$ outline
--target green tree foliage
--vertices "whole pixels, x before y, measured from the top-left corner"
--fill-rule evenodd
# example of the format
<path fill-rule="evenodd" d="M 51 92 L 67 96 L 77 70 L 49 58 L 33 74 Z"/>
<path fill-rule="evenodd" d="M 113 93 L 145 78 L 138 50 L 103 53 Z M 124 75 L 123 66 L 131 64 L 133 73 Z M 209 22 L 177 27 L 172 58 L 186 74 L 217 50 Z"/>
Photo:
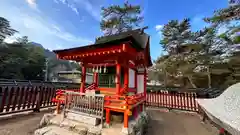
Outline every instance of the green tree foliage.
<path fill-rule="evenodd" d="M 104 6 L 102 9 L 102 20 L 100 24 L 101 30 L 104 31 L 105 35 L 110 35 L 134 29 L 134 28 L 139 27 L 140 23 L 143 21 L 143 17 L 141 15 L 141 7 L 138 5 L 132 5 L 127 2 L 125 2 L 123 6 L 115 5 L 110 6 L 105 8 Z"/>
<path fill-rule="evenodd" d="M 155 66 L 158 70 L 159 74 L 165 75 L 164 82 L 165 86 L 196 87 L 226 87 L 232 84 L 240 81 L 240 63 L 239 58 L 240 54 L 237 48 L 240 48 L 239 44 L 240 32 L 240 27 L 238 23 L 236 23 L 239 19 L 239 5 L 232 5 L 229 7 L 215 12 L 213 17 L 205 18 L 206 21 L 212 24 L 208 27 L 196 32 L 192 32 L 189 18 L 182 21 L 174 20 L 169 21 L 162 29 L 162 38 L 160 43 L 164 49 L 167 53 L 167 55 L 161 56 L 156 60 L 156 64 Z M 230 25 L 226 28 L 226 32 L 219 34 L 218 32 L 221 25 L 231 23 L 235 25 Z"/>
<path fill-rule="evenodd" d="M 240 20 L 240 4 L 236 4 L 232 5 L 226 8 L 220 9 L 214 12 L 214 15 L 211 17 L 210 17 L 203 19 L 207 22 L 211 23 L 216 26 L 223 24 L 229 23 L 230 22 L 234 20 Z"/>
<path fill-rule="evenodd" d="M 11 36 L 15 33 L 17 32 L 17 31 L 11 28 L 10 23 L 8 20 L 2 17 L 0 17 L 0 43 L 2 43 L 5 38 L 9 36 Z"/>
<path fill-rule="evenodd" d="M 190 21 L 189 19 L 185 19 L 181 22 L 180 22 L 177 20 L 173 20 L 169 21 L 169 23 L 165 25 L 161 31 L 162 31 L 163 38 L 162 39 L 160 42 L 160 44 L 162 44 L 164 49 L 170 54 L 176 54 L 181 52 L 180 48 L 181 49 L 182 47 L 180 46 L 188 42 L 187 40 L 191 37 L 190 25 Z"/>
<path fill-rule="evenodd" d="M 44 75 L 43 68 L 44 70 L 45 64 L 45 59 L 44 52 L 43 48 L 29 44 L 27 37 L 22 37 L 24 38 L 20 38 L 15 42 L 10 44 L 6 44 L 6 46 L 1 46 L 0 49 L 0 62 L 1 60 L 0 69 L 0 78 L 15 79 L 37 80 L 42 80 Z"/>

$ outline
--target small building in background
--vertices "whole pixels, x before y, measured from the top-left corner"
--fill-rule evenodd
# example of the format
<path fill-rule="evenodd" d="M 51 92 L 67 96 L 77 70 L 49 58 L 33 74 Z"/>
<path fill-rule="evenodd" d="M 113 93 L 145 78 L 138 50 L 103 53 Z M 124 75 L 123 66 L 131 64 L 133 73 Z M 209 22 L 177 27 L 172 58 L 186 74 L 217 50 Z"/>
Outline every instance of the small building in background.
<path fill-rule="evenodd" d="M 57 73 L 57 77 L 55 77 L 53 81 L 56 82 L 72 83 L 80 83 L 81 81 L 81 71 L 75 70 L 71 70 L 73 71 L 60 71 Z M 86 73 L 86 83 L 91 84 L 93 81 L 93 74 L 91 73 Z"/>

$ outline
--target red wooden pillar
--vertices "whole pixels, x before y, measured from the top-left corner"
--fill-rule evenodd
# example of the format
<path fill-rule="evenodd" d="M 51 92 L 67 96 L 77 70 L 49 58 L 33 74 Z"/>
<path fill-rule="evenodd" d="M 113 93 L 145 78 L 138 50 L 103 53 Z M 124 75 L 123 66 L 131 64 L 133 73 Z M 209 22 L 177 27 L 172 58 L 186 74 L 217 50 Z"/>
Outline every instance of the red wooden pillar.
<path fill-rule="evenodd" d="M 86 67 L 83 63 L 82 65 L 82 69 L 81 78 L 81 84 L 80 93 L 85 93 L 85 87 L 86 73 Z"/>
<path fill-rule="evenodd" d="M 121 70 L 121 66 L 118 62 L 116 65 L 116 94 L 119 95 L 120 93 L 120 86 L 121 88 L 120 84 L 120 80 Z"/>
<path fill-rule="evenodd" d="M 128 89 L 129 83 L 129 70 L 127 66 L 124 71 L 124 84 L 127 89 Z"/>
<path fill-rule="evenodd" d="M 128 115 L 129 111 L 127 110 L 125 111 L 124 112 L 124 128 L 128 128 Z"/>
<path fill-rule="evenodd" d="M 106 109 L 106 122 L 109 126 L 110 122 L 110 109 Z"/>

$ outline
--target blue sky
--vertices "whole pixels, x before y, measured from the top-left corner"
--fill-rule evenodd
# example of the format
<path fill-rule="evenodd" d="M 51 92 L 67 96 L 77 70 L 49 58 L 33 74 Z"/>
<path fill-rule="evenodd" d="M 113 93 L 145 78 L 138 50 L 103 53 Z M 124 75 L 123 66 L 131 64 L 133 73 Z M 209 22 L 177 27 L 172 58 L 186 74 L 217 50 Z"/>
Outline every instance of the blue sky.
<path fill-rule="evenodd" d="M 4 17 L 10 21 L 13 28 L 19 31 L 15 36 L 7 39 L 9 42 L 20 36 L 28 36 L 30 40 L 41 44 L 46 48 L 51 50 L 56 49 L 60 49 L 85 45 L 94 42 L 96 36 L 102 36 L 99 26 L 101 6 L 108 6 L 112 4 L 120 4 L 124 2 L 124 0 L 1 0 L 0 5 L 0 16 Z M 211 16 L 214 10 L 228 6 L 228 0 L 156 0 L 129 0 L 130 3 L 141 5 L 143 9 L 144 21 L 144 26 L 149 26 L 146 32 L 151 36 L 151 55 L 154 60 L 163 53 L 159 43 L 161 36 L 159 29 L 171 19 L 176 19 L 180 20 L 187 17 L 191 18 L 193 30 L 197 30 L 207 25 L 201 20 L 205 16 Z"/>

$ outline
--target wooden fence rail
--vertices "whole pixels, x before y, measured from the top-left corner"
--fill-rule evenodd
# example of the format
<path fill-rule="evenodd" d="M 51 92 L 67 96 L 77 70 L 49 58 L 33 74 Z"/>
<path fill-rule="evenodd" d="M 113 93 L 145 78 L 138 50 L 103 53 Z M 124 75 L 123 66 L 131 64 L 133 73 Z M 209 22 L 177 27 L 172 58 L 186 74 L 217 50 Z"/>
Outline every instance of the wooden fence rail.
<path fill-rule="evenodd" d="M 12 113 L 20 112 L 24 111 L 31 110 L 39 111 L 40 108 L 49 107 L 55 105 L 51 100 L 54 96 L 55 98 L 55 88 L 52 86 L 0 86 L 0 115 L 2 115 Z"/>
<path fill-rule="evenodd" d="M 190 111 L 198 111 L 198 106 L 195 100 L 196 98 L 196 93 L 192 92 L 173 92 L 163 91 L 159 91 L 157 92 L 151 92 L 147 93 L 146 105 L 152 107 L 162 107 L 170 109 L 176 109 Z"/>
<path fill-rule="evenodd" d="M 38 111 L 42 108 L 49 107 L 56 105 L 56 103 L 51 101 L 56 95 L 56 89 L 60 88 L 63 89 L 70 89 L 68 88 L 75 89 L 79 89 L 79 84 L 59 83 L 44 82 L 30 81 L 24 81 L 0 80 L 0 115 L 4 115 L 7 114 L 20 112 L 27 111 L 31 110 Z"/>

